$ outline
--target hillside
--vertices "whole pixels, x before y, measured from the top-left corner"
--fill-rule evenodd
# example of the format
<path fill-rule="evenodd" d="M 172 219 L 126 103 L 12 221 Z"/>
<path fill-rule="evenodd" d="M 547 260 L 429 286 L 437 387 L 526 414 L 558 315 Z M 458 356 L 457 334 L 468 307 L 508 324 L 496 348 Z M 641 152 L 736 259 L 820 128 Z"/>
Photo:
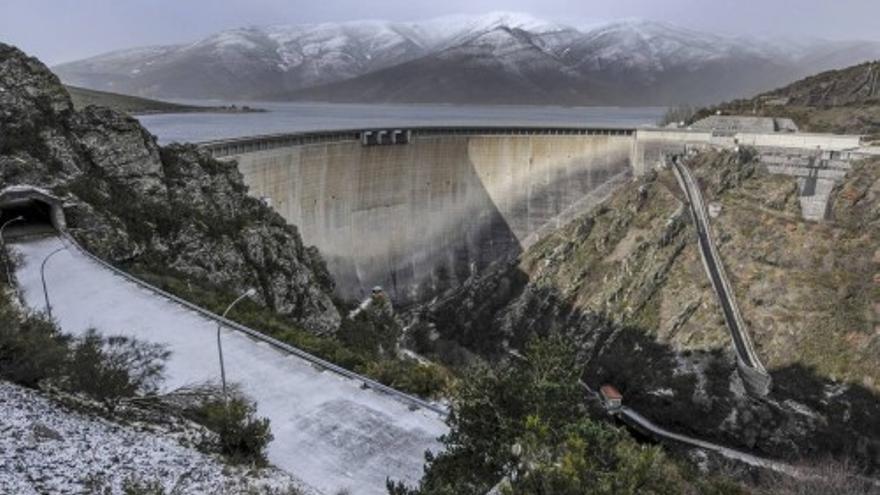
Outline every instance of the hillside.
<path fill-rule="evenodd" d="M 84 244 L 113 263 L 138 266 L 145 270 L 179 277 L 237 293 L 256 286 L 260 303 L 314 333 L 333 333 L 339 326 L 340 316 L 329 295 L 333 287 L 318 253 L 304 245 L 295 227 L 289 226 L 271 209 L 246 194 L 246 188 L 235 165 L 217 162 L 192 146 L 159 147 L 154 139 L 133 117 L 104 107 L 92 106 L 77 112 L 65 88 L 44 65 L 15 48 L 0 43 L 0 187 L 29 183 L 51 191 L 70 205 L 68 219 Z"/>
<path fill-rule="evenodd" d="M 738 378 L 730 339 L 695 244 L 696 235 L 671 170 L 642 177 L 617 191 L 607 203 L 552 234 L 526 252 L 515 266 L 503 267 L 424 310 L 421 324 L 442 337 L 433 343 L 421 339 L 422 352 L 443 357 L 455 356 L 454 343 L 494 360 L 504 358 L 508 348 L 520 349 L 531 336 L 556 331 L 571 335 L 581 345 L 587 362 L 584 380 L 594 387 L 611 382 L 622 390 L 627 404 L 668 428 L 774 457 L 797 461 L 822 456 L 849 458 L 876 471 L 880 440 L 880 318 L 880 212 L 880 159 L 860 164 L 837 190 L 833 200 L 833 222 L 818 224 L 801 220 L 794 178 L 771 176 L 748 158 L 722 153 L 701 155 L 690 163 L 702 184 L 707 200 L 721 205 L 721 214 L 714 222 L 720 250 L 759 353 L 773 376 L 774 388 L 768 402 L 754 402 L 747 397 Z"/>
<path fill-rule="evenodd" d="M 257 112 L 262 110 L 253 109 L 248 106 L 239 107 L 235 106 L 221 106 L 217 107 L 205 106 L 185 105 L 139 97 L 126 95 L 71 86 L 65 86 L 68 93 L 76 110 L 81 110 L 90 105 L 95 105 L 110 108 L 116 111 L 134 115 L 141 114 L 172 113 L 196 113 L 200 112 L 221 113 Z"/>
<path fill-rule="evenodd" d="M 669 105 L 687 102 L 704 104 L 753 94 L 822 70 L 844 66 L 880 56 L 880 43 L 812 41 L 796 44 L 727 37 L 654 22 L 626 19 L 583 28 L 521 14 L 500 12 L 476 16 L 454 16 L 414 22 L 357 21 L 334 24 L 267 26 L 227 30 L 189 44 L 133 48 L 58 65 L 54 69 L 67 84 L 149 97 L 304 100 L 375 102 L 415 102 L 595 105 Z"/>
<path fill-rule="evenodd" d="M 62 403 L 52 396 L 0 380 L 0 414 L 4 419 L 0 448 L 0 488 L 11 494 L 62 493 L 168 493 L 192 494 L 207 493 L 234 493 L 311 495 L 315 493 L 287 474 L 275 468 L 254 470 L 250 468 L 230 465 L 217 455 L 206 453 L 197 448 L 199 436 L 205 434 L 195 426 L 177 418 L 165 418 L 161 425 L 140 421 L 108 420 Z"/>
<path fill-rule="evenodd" d="M 761 94 L 751 99 L 737 100 L 706 109 L 699 113 L 697 118 L 719 111 L 731 114 L 748 114 L 787 117 L 793 118 L 802 130 L 812 132 L 853 133 L 859 134 L 880 135 L 880 62 L 874 61 L 838 70 L 828 71 L 802 80 L 781 88 Z"/>

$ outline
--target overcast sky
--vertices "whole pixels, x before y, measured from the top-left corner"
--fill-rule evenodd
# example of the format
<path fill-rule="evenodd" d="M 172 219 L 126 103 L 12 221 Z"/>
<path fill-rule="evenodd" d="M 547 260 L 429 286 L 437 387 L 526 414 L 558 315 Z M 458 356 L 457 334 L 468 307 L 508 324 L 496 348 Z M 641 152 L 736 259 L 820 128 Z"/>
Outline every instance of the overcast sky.
<path fill-rule="evenodd" d="M 192 41 L 222 29 L 251 25 L 327 22 L 366 19 L 415 20 L 456 13 L 476 14 L 499 10 L 530 13 L 538 17 L 572 24 L 632 17 L 664 21 L 701 30 L 715 31 L 721 34 L 794 37 L 807 36 L 835 39 L 880 39 L 880 0 L 0 0 L 0 41 L 14 44 L 51 65 L 116 49 L 142 45 Z"/>

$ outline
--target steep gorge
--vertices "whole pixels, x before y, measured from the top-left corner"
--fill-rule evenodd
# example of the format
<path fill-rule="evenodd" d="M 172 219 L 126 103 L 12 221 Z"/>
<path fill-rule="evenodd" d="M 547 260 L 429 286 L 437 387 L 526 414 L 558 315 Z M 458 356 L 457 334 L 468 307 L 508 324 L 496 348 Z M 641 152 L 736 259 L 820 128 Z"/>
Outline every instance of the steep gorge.
<path fill-rule="evenodd" d="M 748 400 L 735 371 L 734 356 L 719 306 L 706 277 L 695 242 L 696 234 L 671 170 L 655 171 L 624 186 L 606 203 L 542 240 L 514 262 L 484 277 L 470 280 L 463 289 L 422 310 L 413 336 L 422 351 L 455 358 L 464 348 L 492 359 L 504 359 L 510 349 L 520 349 L 532 335 L 560 331 L 579 340 L 588 369 L 583 379 L 592 386 L 613 382 L 624 392 L 625 402 L 669 428 L 777 457 L 797 459 L 819 455 L 851 458 L 874 470 L 880 462 L 880 427 L 877 393 L 880 376 L 880 288 L 877 277 L 880 272 L 880 221 L 880 160 L 860 162 L 834 193 L 831 222 L 815 223 L 801 220 L 794 178 L 769 175 L 748 153 L 708 152 L 690 159 L 708 200 L 721 208 L 713 223 L 721 252 L 758 351 L 774 378 L 774 391 L 766 402 Z"/>

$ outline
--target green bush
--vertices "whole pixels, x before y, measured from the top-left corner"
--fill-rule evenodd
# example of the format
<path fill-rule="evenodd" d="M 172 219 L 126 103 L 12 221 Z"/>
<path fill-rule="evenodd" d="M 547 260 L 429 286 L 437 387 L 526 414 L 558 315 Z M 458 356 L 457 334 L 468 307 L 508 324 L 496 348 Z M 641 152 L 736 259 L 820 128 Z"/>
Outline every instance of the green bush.
<path fill-rule="evenodd" d="M 446 369 L 433 365 L 421 365 L 413 361 L 392 357 L 390 351 L 400 332 L 399 327 L 382 315 L 364 315 L 343 324 L 338 337 L 319 336 L 302 329 L 273 311 L 254 302 L 245 300 L 229 314 L 229 318 L 240 323 L 344 368 L 361 373 L 379 382 L 406 392 L 428 397 L 436 396 L 444 392 L 450 377 Z M 221 313 L 234 296 L 230 291 L 199 281 L 187 281 L 184 275 L 168 270 L 158 274 L 154 268 L 137 265 L 127 269 L 136 276 L 160 288 L 216 313 Z"/>
<path fill-rule="evenodd" d="M 206 401 L 187 413 L 190 418 L 202 424 L 209 429 L 218 434 L 220 452 L 226 456 L 231 462 L 238 464 L 248 464 L 262 466 L 267 462 L 265 449 L 273 437 L 268 419 L 255 417 L 255 405 L 240 397 L 230 397 L 227 401 L 222 398 Z"/>
<path fill-rule="evenodd" d="M 530 495 L 536 493 L 559 495 L 603 494 L 612 495 L 630 495 L 653 494 L 676 495 L 682 493 L 683 479 L 673 464 L 668 461 L 660 448 L 656 446 L 641 446 L 630 439 L 624 432 L 600 424 L 585 418 L 567 426 L 559 433 L 552 431 L 546 423 L 536 416 L 530 416 L 526 423 L 526 431 L 522 439 L 522 454 L 520 460 L 522 476 L 517 477 L 506 491 L 507 495 Z"/>
<path fill-rule="evenodd" d="M 109 412 L 113 412 L 121 398 L 154 392 L 161 381 L 165 362 L 170 354 L 163 345 L 147 343 L 121 336 L 103 337 L 92 329 L 76 340 L 60 333 L 55 323 L 40 315 L 21 315 L 20 311 L 11 305 L 6 297 L 0 297 L 0 378 L 34 389 L 45 380 L 52 380 L 71 392 L 84 394 L 103 403 Z"/>
<path fill-rule="evenodd" d="M 122 336 L 103 337 L 92 329 L 73 343 L 67 372 L 67 386 L 71 391 L 83 393 L 103 403 L 108 410 L 112 413 L 121 398 L 154 392 L 161 381 L 164 369 L 164 364 L 170 353 L 164 346 L 140 341 Z"/>
<path fill-rule="evenodd" d="M 165 495 L 166 493 L 162 485 L 159 481 L 146 481 L 135 477 L 131 477 L 124 480 L 122 484 L 122 490 L 124 495 Z"/>
<path fill-rule="evenodd" d="M 4 305 L 0 310 L 0 377 L 27 387 L 35 388 L 42 380 L 59 377 L 64 373 L 67 354 L 67 338 L 60 334 L 52 322 L 38 315 L 29 315 L 22 317 L 11 307 Z"/>
<path fill-rule="evenodd" d="M 402 329 L 400 325 L 395 319 L 389 303 L 383 297 L 373 301 L 369 309 L 362 311 L 352 318 L 344 318 L 337 333 L 338 340 L 344 345 L 350 348 L 359 350 L 374 359 L 392 356 L 402 333 Z"/>
<path fill-rule="evenodd" d="M 439 391 L 445 390 L 450 379 L 450 375 L 437 365 L 421 364 L 413 360 L 404 359 L 388 360 L 370 362 L 364 369 L 358 371 L 382 383 L 397 389 L 423 397 L 432 397 L 437 395 Z"/>
<path fill-rule="evenodd" d="M 615 495 L 701 493 L 722 493 L 709 486 L 696 488 L 694 483 L 686 479 L 682 470 L 657 447 L 640 445 L 624 431 L 590 419 L 584 405 L 584 392 L 578 382 L 584 370 L 574 345 L 564 337 L 552 336 L 529 343 L 522 359 L 512 360 L 497 370 L 485 368 L 474 369 L 459 381 L 455 390 L 453 411 L 449 419 L 450 431 L 443 439 L 445 450 L 435 457 L 427 454 L 426 473 L 417 489 L 398 482 L 388 481 L 387 486 L 390 495 L 483 495 L 501 480 L 508 479 L 501 491 L 508 495 L 567 495 L 600 494 Z"/>

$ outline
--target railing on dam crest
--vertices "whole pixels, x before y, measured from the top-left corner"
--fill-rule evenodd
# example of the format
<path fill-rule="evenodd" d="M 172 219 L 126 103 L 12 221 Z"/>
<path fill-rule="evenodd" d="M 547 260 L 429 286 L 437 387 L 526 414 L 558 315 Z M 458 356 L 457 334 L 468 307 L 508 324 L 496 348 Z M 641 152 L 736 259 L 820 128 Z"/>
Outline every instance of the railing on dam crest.
<path fill-rule="evenodd" d="M 199 147 L 206 151 L 216 158 L 222 158 L 241 154 L 294 146 L 345 141 L 359 141 L 364 145 L 393 144 L 406 144 L 416 137 L 425 137 L 471 135 L 477 136 L 496 135 L 533 135 L 537 136 L 556 135 L 591 135 L 632 136 L 637 131 L 633 128 L 595 127 L 574 126 L 568 127 L 524 127 L 512 126 L 494 127 L 488 126 L 480 127 L 432 126 L 430 127 L 412 127 L 318 131 L 264 135 L 216 140 L 199 143 Z"/>

